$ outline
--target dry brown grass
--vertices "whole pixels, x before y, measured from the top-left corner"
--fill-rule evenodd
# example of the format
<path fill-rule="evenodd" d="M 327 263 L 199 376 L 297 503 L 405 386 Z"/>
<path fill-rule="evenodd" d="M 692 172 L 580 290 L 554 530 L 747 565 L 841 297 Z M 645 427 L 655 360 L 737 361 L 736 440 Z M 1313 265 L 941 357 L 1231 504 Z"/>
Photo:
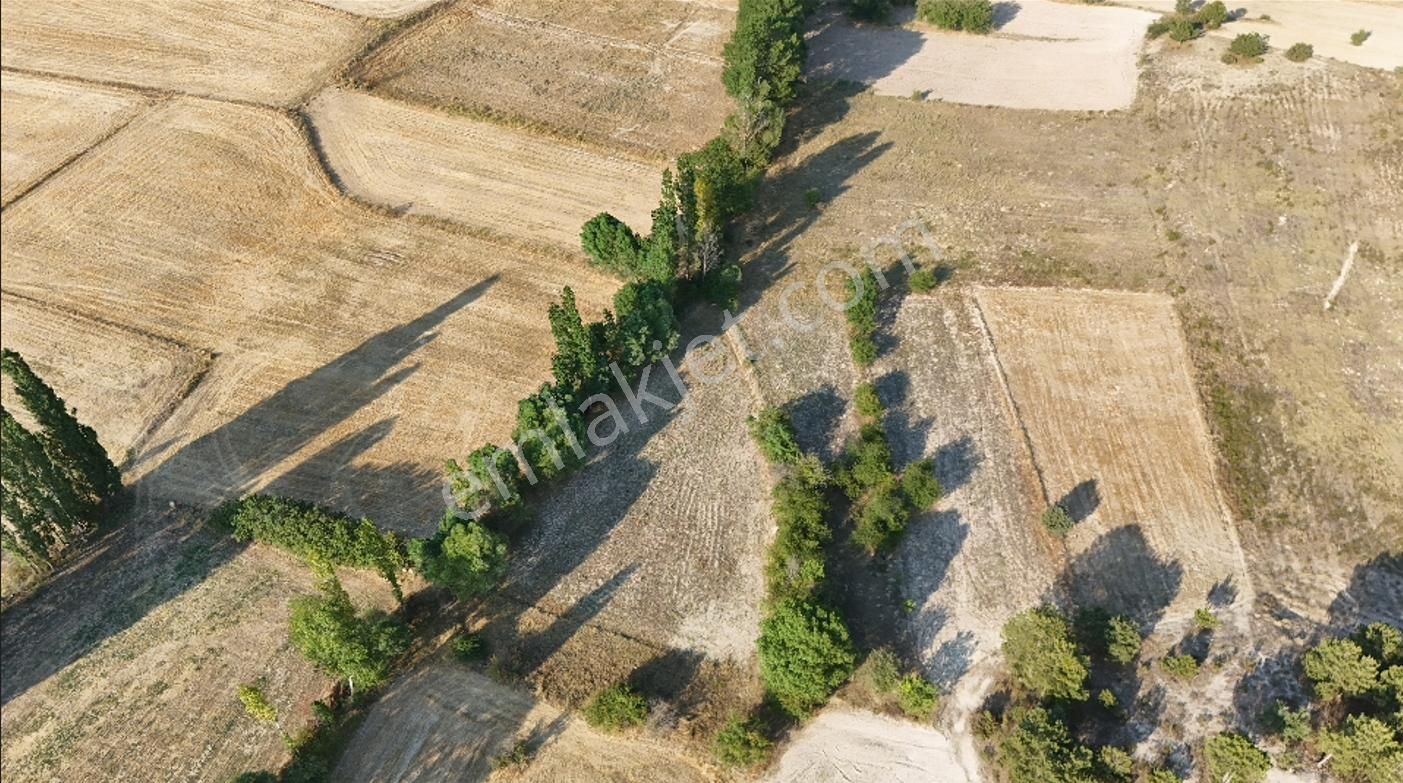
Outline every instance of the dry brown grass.
<path fill-rule="evenodd" d="M 2 775 L 11 780 L 94 779 L 170 779 L 227 780 L 240 772 L 279 766 L 289 758 L 279 731 L 296 733 L 311 723 L 310 701 L 328 696 L 332 681 L 312 668 L 287 642 L 288 600 L 316 591 L 307 565 L 278 551 L 260 547 L 242 548 L 221 532 L 205 529 L 195 514 L 183 509 L 157 512 L 131 522 L 105 539 L 86 557 L 57 572 L 25 602 L 6 609 L 3 630 L 4 688 Z M 345 570 L 339 575 L 359 607 L 393 607 L 388 585 L 376 575 Z M 260 723 L 246 715 L 236 695 L 240 684 L 259 680 L 281 718 L 277 725 Z"/>
<path fill-rule="evenodd" d="M 393 525 L 423 530 L 442 510 L 436 481 L 443 459 L 510 434 L 516 402 L 546 378 L 552 343 L 544 313 L 565 283 L 573 286 L 588 316 L 597 315 L 617 284 L 587 268 L 572 255 L 540 255 L 413 219 L 398 219 L 350 202 L 327 183 L 294 123 L 273 111 L 182 99 L 149 113 L 3 212 L 5 290 L 79 317 L 98 319 L 218 355 L 203 381 L 138 451 L 127 475 L 149 496 L 201 503 L 262 487 L 339 506 Z M 107 352 L 108 346 L 74 333 L 77 342 L 40 345 L 32 358 L 41 366 L 70 365 Z M 79 401 L 105 393 L 113 379 L 86 375 L 63 391 Z M 138 400 L 118 398 L 113 407 L 138 405 Z"/>
<path fill-rule="evenodd" d="M 136 0 L 114 3 L 103 0 L 57 0 L 43 3 L 8 3 L 0 14 L 5 33 L 0 59 L 6 67 L 199 95 L 291 106 L 329 77 L 372 38 L 372 23 L 308 3 L 235 3 L 201 0 Z"/>
<path fill-rule="evenodd" d="M 464 1 L 398 37 L 352 69 L 351 78 L 384 96 L 456 110 L 662 158 L 693 149 L 718 132 L 730 107 L 720 82 L 719 50 L 731 28 L 731 12 L 691 3 L 609 3 L 582 14 L 567 4 Z"/>
<path fill-rule="evenodd" d="M 3 164 L 0 168 L 0 202 L 6 204 L 56 169 L 132 118 L 147 103 L 142 95 L 128 91 L 43 78 L 7 71 L 0 75 L 0 97 L 5 108 L 0 117 L 0 133 L 3 137 Z"/>
<path fill-rule="evenodd" d="M 578 250 L 581 225 L 605 210 L 646 234 L 661 188 L 660 166 L 540 137 L 524 131 L 408 105 L 359 92 L 333 89 L 316 96 L 307 111 L 324 155 L 340 184 L 356 197 L 410 213 L 430 214 L 538 242 L 550 242 Z"/>

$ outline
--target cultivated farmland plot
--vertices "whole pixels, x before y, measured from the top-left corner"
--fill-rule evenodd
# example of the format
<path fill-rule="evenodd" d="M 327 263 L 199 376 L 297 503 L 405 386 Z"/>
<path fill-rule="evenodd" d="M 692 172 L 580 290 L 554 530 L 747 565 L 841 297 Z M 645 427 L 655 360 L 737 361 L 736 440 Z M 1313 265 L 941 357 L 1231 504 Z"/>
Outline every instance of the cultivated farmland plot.
<path fill-rule="evenodd" d="M 578 248 L 581 225 L 601 211 L 608 211 L 645 235 L 650 229 L 650 211 L 657 205 L 661 184 L 661 166 L 485 122 L 347 90 L 331 89 L 316 97 L 307 110 L 328 165 L 342 186 L 356 197 L 405 212 L 429 214 L 530 241 L 547 241 L 572 249 Z"/>
<path fill-rule="evenodd" d="M 661 158 L 694 149 L 719 132 L 730 106 L 720 82 L 720 49 L 732 25 L 732 11 L 686 2 L 641 3 L 617 2 L 595 6 L 586 14 L 569 4 L 496 2 L 458 3 L 393 40 L 352 71 L 353 80 L 384 96 L 532 126 L 553 133 Z"/>
<path fill-rule="evenodd" d="M 944 32 L 919 22 L 903 26 L 857 25 L 836 13 L 826 18 L 812 39 L 808 70 L 813 77 L 857 82 L 871 87 L 876 94 L 904 97 L 920 92 L 925 98 L 985 106 L 1058 110 L 1111 110 L 1128 108 L 1135 96 L 1138 76 L 1137 59 L 1151 14 L 1126 8 L 1090 8 L 1048 0 L 1022 0 L 996 18 L 997 30 L 988 36 Z"/>
<path fill-rule="evenodd" d="M 44 78 L 7 71 L 0 75 L 0 97 L 4 110 L 0 115 L 0 136 L 4 139 L 0 160 L 0 202 L 6 204 L 56 169 L 132 118 L 147 103 L 142 95 L 129 91 Z"/>
<path fill-rule="evenodd" d="M 443 511 L 437 479 L 444 459 L 510 433 L 517 401 L 546 378 L 552 343 L 544 313 L 564 284 L 573 285 L 587 318 L 597 315 L 618 283 L 588 269 L 573 253 L 548 255 L 482 240 L 447 227 L 389 216 L 351 202 L 328 184 L 297 127 L 285 116 L 267 110 L 180 98 L 150 112 L 3 212 L 5 291 L 81 318 L 94 318 L 219 356 L 193 395 L 175 408 L 127 468 L 146 495 L 204 504 L 263 487 L 370 515 L 387 524 L 422 529 Z M 31 357 L 41 366 L 92 360 L 110 346 L 88 341 L 46 343 Z M 78 399 L 99 397 L 115 385 L 109 378 L 84 376 L 70 392 Z M 109 404 L 137 408 L 148 401 L 116 397 Z"/>
<path fill-rule="evenodd" d="M 244 3 L 203 0 L 55 0 L 51 2 L 12 2 L 0 7 L 0 21 L 5 31 L 0 57 L 4 67 L 184 93 L 289 106 L 329 77 L 369 41 L 374 31 L 370 22 L 309 3 L 260 0 Z"/>

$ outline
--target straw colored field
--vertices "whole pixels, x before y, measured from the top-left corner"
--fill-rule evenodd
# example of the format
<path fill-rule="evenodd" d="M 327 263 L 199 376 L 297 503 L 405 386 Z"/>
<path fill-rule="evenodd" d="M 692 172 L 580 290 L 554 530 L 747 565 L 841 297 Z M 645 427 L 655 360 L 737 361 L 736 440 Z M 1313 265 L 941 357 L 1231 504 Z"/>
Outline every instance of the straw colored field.
<path fill-rule="evenodd" d="M 1396 0 L 1334 0 L 1327 2 L 1304 0 L 1247 0 L 1229 4 L 1229 8 L 1245 10 L 1242 18 L 1209 33 L 1217 38 L 1231 38 L 1239 34 L 1255 32 L 1268 37 L 1273 48 L 1283 50 L 1298 42 L 1312 44 L 1316 55 L 1364 66 L 1389 70 L 1403 66 L 1403 3 Z M 1142 7 L 1161 13 L 1172 11 L 1174 0 L 1125 0 L 1125 4 Z M 1360 47 L 1352 44 L 1351 35 L 1361 29 L 1372 33 Z"/>
<path fill-rule="evenodd" d="M 7 71 L 0 75 L 0 98 L 5 109 L 0 115 L 0 203 L 6 204 L 73 157 L 80 154 L 134 116 L 146 102 L 142 96 L 128 91 L 43 78 Z"/>
<path fill-rule="evenodd" d="M 659 167 L 489 123 L 420 108 L 358 92 L 333 89 L 319 95 L 307 109 L 323 151 L 337 179 L 352 195 L 406 212 L 431 214 L 529 240 L 578 248 L 581 224 L 605 210 L 645 233 L 650 229 L 650 211 L 656 206 L 661 185 Z"/>
<path fill-rule="evenodd" d="M 1204 604 L 1215 584 L 1232 584 L 1245 605 L 1252 601 L 1241 547 L 1217 486 L 1210 443 L 1172 301 L 1164 296 L 1074 290 L 981 288 L 976 296 L 1049 501 L 1061 503 L 1078 523 L 1066 540 L 1073 567 L 1067 576 L 1074 597 L 1115 610 L 1185 617 Z"/>
<path fill-rule="evenodd" d="M 303 2 L 266 2 L 235 3 L 206 0 L 54 0 L 50 2 L 13 2 L 0 7 L 0 24 L 4 30 L 0 59 L 5 67 L 59 74 L 83 79 L 282 105 L 292 105 L 329 77 L 370 40 L 373 29 L 368 21 Z"/>
<path fill-rule="evenodd" d="M 510 774 L 510 779 L 538 783 L 569 783 L 588 780 L 603 783 L 653 783 L 657 781 L 696 783 L 714 779 L 663 743 L 640 736 L 616 737 L 596 732 L 568 714 L 535 699 L 526 691 L 495 681 L 441 655 L 393 681 L 352 737 L 332 779 L 372 782 L 485 780 L 493 772 L 492 759 L 511 750 L 518 739 L 526 739 L 536 752 L 529 766 Z"/>
<path fill-rule="evenodd" d="M 404 16 L 429 7 L 440 0 L 312 0 L 322 5 L 362 16 L 378 18 L 391 18 Z"/>
<path fill-rule="evenodd" d="M 1131 9 L 1064 4 L 1050 0 L 1023 0 L 1000 13 L 997 32 L 987 36 L 945 32 L 919 22 L 902 27 L 854 24 L 837 13 L 826 18 L 813 40 L 808 70 L 816 77 L 858 82 L 870 86 L 877 94 L 905 97 L 918 93 L 929 99 L 986 106 L 1059 110 L 1110 110 L 1127 108 L 1135 98 L 1138 74 L 1137 59 L 1151 14 Z"/>
<path fill-rule="evenodd" d="M 206 377 L 137 455 L 129 473 L 150 496 L 201 503 L 264 487 L 369 514 L 390 525 L 425 525 L 442 510 L 436 479 L 444 459 L 510 432 L 516 402 L 546 378 L 552 342 L 544 312 L 565 284 L 573 285 L 588 316 L 597 314 L 617 284 L 567 256 L 541 256 L 414 219 L 394 218 L 346 200 L 327 183 L 296 126 L 283 115 L 266 110 L 182 98 L 145 115 L 3 213 L 5 291 L 218 354 Z M 42 365 L 69 363 L 108 350 L 95 340 L 84 345 L 46 346 L 32 358 Z M 74 398 L 104 393 L 112 380 L 85 376 Z"/>
<path fill-rule="evenodd" d="M 355 80 L 382 95 L 525 124 L 556 134 L 662 157 L 693 149 L 718 132 L 730 107 L 720 82 L 720 49 L 732 25 L 733 12 L 685 2 L 642 3 L 618 2 L 594 6 L 585 14 L 569 4 L 496 2 L 460 3 L 398 37 L 351 70 Z"/>
<path fill-rule="evenodd" d="M 0 770 L 6 780 L 227 780 L 246 770 L 278 767 L 289 757 L 280 732 L 296 733 L 311 723 L 310 702 L 328 695 L 332 680 L 316 671 L 287 643 L 288 601 L 316 591 L 307 565 L 278 551 L 256 546 L 244 550 L 223 533 L 205 529 L 194 515 L 178 510 L 156 513 L 128 524 L 99 542 L 92 555 L 61 569 L 23 603 L 6 609 L 3 636 L 3 735 Z M 343 570 L 339 576 L 359 607 L 393 607 L 388 585 L 377 576 Z M 240 685 L 261 680 L 267 696 L 280 713 L 279 725 L 260 723 L 247 716 L 236 695 Z"/>
<path fill-rule="evenodd" d="M 105 449 L 120 464 L 167 411 L 179 401 L 185 389 L 208 366 L 209 355 L 179 344 L 66 312 L 6 293 L 0 311 L 0 325 L 4 346 L 27 356 L 36 371 L 60 392 L 82 421 L 103 423 L 97 431 Z M 7 399 L 7 408 L 23 419 L 23 408 Z"/>

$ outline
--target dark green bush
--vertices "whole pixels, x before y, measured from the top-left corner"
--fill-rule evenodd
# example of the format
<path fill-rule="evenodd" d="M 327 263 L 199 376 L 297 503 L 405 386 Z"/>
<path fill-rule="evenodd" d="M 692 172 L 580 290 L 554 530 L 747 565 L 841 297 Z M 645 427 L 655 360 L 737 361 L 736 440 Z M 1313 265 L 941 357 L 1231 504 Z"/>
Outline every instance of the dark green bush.
<path fill-rule="evenodd" d="M 643 241 L 631 228 L 610 214 L 601 213 L 585 223 L 581 230 L 581 246 L 594 265 L 623 279 L 634 279 L 638 274 L 643 251 Z"/>
<path fill-rule="evenodd" d="M 990 32 L 994 25 L 994 9 L 991 0 L 919 0 L 917 5 L 919 18 L 942 29 L 963 31 L 982 34 Z"/>
<path fill-rule="evenodd" d="M 908 465 L 901 478 L 901 490 L 912 509 L 919 511 L 929 510 L 939 501 L 943 494 L 943 489 L 936 475 L 933 462 L 927 458 Z"/>
<path fill-rule="evenodd" d="M 735 767 L 752 767 L 768 759 L 773 745 L 758 729 L 754 724 L 738 717 L 732 717 L 717 734 L 713 742 L 713 750 L 718 760 L 727 765 Z"/>
<path fill-rule="evenodd" d="M 647 701 L 639 694 L 623 683 L 609 687 L 596 695 L 584 709 L 584 717 L 590 726 L 612 732 L 635 726 L 641 725 L 646 719 L 648 712 Z"/>
<path fill-rule="evenodd" d="M 916 293 L 926 293 L 936 288 L 939 282 L 937 274 L 934 270 L 922 268 L 918 270 L 910 275 L 908 282 L 910 290 Z"/>
<path fill-rule="evenodd" d="M 1230 15 L 1225 3 L 1220 0 L 1214 0 L 1202 6 L 1194 16 L 1194 21 L 1201 25 L 1208 30 L 1215 30 L 1230 20 Z"/>
<path fill-rule="evenodd" d="M 792 422 L 787 414 L 779 407 L 770 407 L 746 419 L 749 432 L 764 456 L 772 463 L 778 465 L 793 465 L 802 457 L 802 452 L 797 442 Z"/>
<path fill-rule="evenodd" d="M 846 316 L 849 323 L 849 345 L 855 362 L 860 366 L 870 365 L 877 357 L 877 349 L 874 339 L 877 327 L 876 319 L 878 298 L 880 290 L 875 274 L 870 268 L 865 268 L 857 278 L 849 278 L 847 282 Z"/>
<path fill-rule="evenodd" d="M 853 541 L 861 546 L 870 554 L 891 549 L 901 539 L 909 520 L 910 512 L 900 492 L 900 484 L 892 479 L 875 488 L 861 501 L 856 518 L 856 528 L 853 535 Z"/>
<path fill-rule="evenodd" d="M 489 654 L 485 643 L 481 636 L 477 634 L 462 632 L 455 637 L 452 643 L 453 656 L 461 662 L 474 662 L 484 660 Z"/>
<path fill-rule="evenodd" d="M 814 466 L 808 470 L 796 470 L 778 483 L 772 493 L 772 510 L 777 528 L 775 540 L 770 549 L 767 571 L 768 588 L 771 597 L 780 599 L 808 597 L 817 587 L 825 575 L 824 546 L 832 536 L 824 518 L 829 506 L 824 496 L 821 468 Z M 811 461 L 806 459 L 801 466 Z"/>
<path fill-rule="evenodd" d="M 504 537 L 489 530 L 476 520 L 459 520 L 451 510 L 445 516 L 435 537 L 414 540 L 410 543 L 409 552 L 417 570 L 429 581 L 444 587 L 462 600 L 482 595 L 496 586 L 505 572 L 507 563 L 507 545 Z"/>
<path fill-rule="evenodd" d="M 872 423 L 863 426 L 858 440 L 849 447 L 836 474 L 836 480 L 850 499 L 857 500 L 869 491 L 893 478 L 892 457 L 884 429 L 878 424 Z"/>
<path fill-rule="evenodd" d="M 840 613 L 810 600 L 780 602 L 762 623 L 758 645 L 761 676 L 766 687 L 785 711 L 796 718 L 806 717 L 816 708 L 820 706 L 848 679 L 854 668 L 856 657 L 848 629 Z"/>
<path fill-rule="evenodd" d="M 1040 607 L 1022 612 L 1010 619 L 1002 630 L 1002 649 L 1011 671 L 1017 681 L 1025 688 L 1041 696 L 1059 699 L 1082 701 L 1090 697 L 1086 685 L 1089 663 L 1073 641 L 1070 625 L 1062 615 L 1050 607 Z"/>
<path fill-rule="evenodd" d="M 398 536 L 391 532 L 382 532 L 368 519 L 354 520 L 347 516 L 311 503 L 268 495 L 253 495 L 225 503 L 212 513 L 211 523 L 229 528 L 237 541 L 251 540 L 281 548 L 303 558 L 318 558 L 332 565 L 374 569 L 382 574 L 399 595 L 398 573 L 407 566 L 404 548 Z"/>
<path fill-rule="evenodd" d="M 1072 783 L 1093 780 L 1093 753 L 1073 736 L 1065 724 L 1040 707 L 1016 709 L 1012 717 L 1013 728 L 999 746 L 999 760 L 1007 773 L 1010 783 L 1048 783 L 1054 781 Z"/>
<path fill-rule="evenodd" d="M 1268 48 L 1268 41 L 1266 37 L 1258 33 L 1247 33 L 1236 36 L 1231 43 L 1229 49 L 1230 53 L 1238 57 L 1240 61 L 1253 61 L 1266 53 Z"/>
<path fill-rule="evenodd" d="M 1207 768 L 1212 780 L 1225 780 L 1230 778 L 1234 783 L 1261 783 L 1271 767 L 1269 756 L 1259 749 L 1245 736 L 1239 733 L 1221 733 L 1207 740 L 1204 745 Z"/>
<path fill-rule="evenodd" d="M 1064 537 L 1073 530 L 1075 523 L 1066 509 L 1059 505 L 1052 505 L 1045 510 L 1042 519 L 1043 526 L 1051 533 L 1059 537 Z"/>

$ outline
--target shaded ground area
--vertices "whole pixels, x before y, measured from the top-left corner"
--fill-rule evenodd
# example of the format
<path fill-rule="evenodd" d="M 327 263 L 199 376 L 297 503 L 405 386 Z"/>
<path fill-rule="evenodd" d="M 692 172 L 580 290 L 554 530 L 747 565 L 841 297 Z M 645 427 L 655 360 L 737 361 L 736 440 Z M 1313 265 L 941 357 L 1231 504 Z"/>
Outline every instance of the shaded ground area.
<path fill-rule="evenodd" d="M 295 732 L 311 722 L 310 701 L 324 697 L 332 684 L 288 645 L 288 599 L 314 592 L 314 578 L 304 563 L 270 548 L 237 546 L 227 535 L 204 528 L 198 515 L 183 508 L 137 518 L 99 542 L 89 554 L 59 571 L 31 595 L 5 610 L 0 640 L 4 709 L 0 774 L 13 780 L 161 778 L 224 780 L 252 768 L 276 768 L 288 759 L 279 729 Z M 344 570 L 341 580 L 359 606 L 393 607 L 389 587 L 379 576 Z M 281 725 L 258 723 L 247 716 L 237 698 L 238 685 L 259 680 L 281 716 Z"/>

